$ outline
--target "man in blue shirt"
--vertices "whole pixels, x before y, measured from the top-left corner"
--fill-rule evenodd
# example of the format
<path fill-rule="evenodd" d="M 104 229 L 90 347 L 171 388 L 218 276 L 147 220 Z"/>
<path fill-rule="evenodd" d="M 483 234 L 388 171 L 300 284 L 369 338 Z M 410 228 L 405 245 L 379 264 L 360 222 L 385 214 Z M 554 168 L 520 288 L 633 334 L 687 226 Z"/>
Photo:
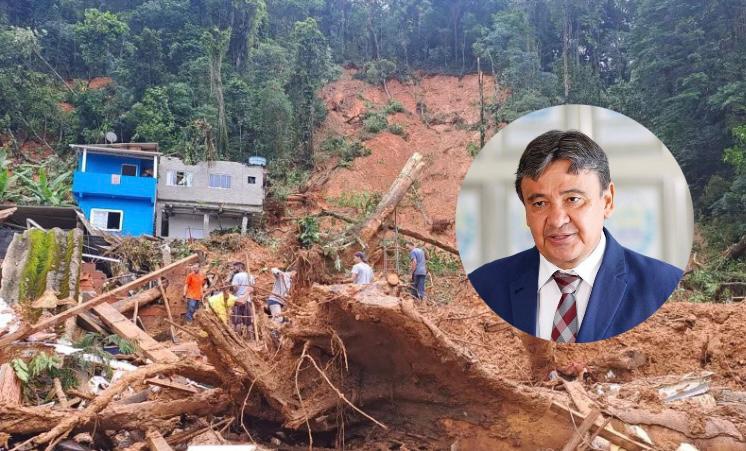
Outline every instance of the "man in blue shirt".
<path fill-rule="evenodd" d="M 417 247 L 411 242 L 407 242 L 406 246 L 410 253 L 410 270 L 412 273 L 412 278 L 413 292 L 418 299 L 424 299 L 425 291 L 425 282 L 427 273 L 426 264 L 426 256 L 423 250 Z"/>

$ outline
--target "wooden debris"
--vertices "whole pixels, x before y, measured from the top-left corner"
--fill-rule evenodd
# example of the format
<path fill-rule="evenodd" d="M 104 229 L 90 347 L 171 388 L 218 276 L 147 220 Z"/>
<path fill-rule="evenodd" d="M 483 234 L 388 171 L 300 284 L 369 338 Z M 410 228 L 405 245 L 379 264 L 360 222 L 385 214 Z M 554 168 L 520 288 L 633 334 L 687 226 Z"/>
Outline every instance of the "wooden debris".
<path fill-rule="evenodd" d="M 12 367 L 9 363 L 0 364 L 0 405 L 21 405 L 22 395 L 21 383 Z"/>
<path fill-rule="evenodd" d="M 579 427 L 571 439 L 562 449 L 562 451 L 575 451 L 580 444 L 583 440 L 585 434 L 593 427 L 596 420 L 601 414 L 601 411 L 597 408 L 588 413 L 588 414 Z"/>
<path fill-rule="evenodd" d="M 147 382 L 146 383 L 164 388 L 173 389 L 185 392 L 194 394 L 200 392 L 197 388 L 187 385 L 178 383 L 163 379 L 157 378 L 151 378 L 144 381 Z"/>
<path fill-rule="evenodd" d="M 158 431 L 150 429 L 145 436 L 151 451 L 171 451 L 173 450 L 168 443 Z"/>
<path fill-rule="evenodd" d="M 568 381 L 564 379 L 561 379 L 563 385 L 579 412 L 583 415 L 589 415 L 594 410 L 598 408 L 597 402 L 593 401 L 585 390 L 581 382 L 577 380 L 573 381 Z"/>
<path fill-rule="evenodd" d="M 160 343 L 155 340 L 118 311 L 110 304 L 104 303 L 93 307 L 93 309 L 107 326 L 111 328 L 115 333 L 136 343 L 138 351 L 155 362 L 165 363 L 179 361 L 178 357 Z"/>
<path fill-rule="evenodd" d="M 387 217 L 392 213 L 394 209 L 402 199 L 413 183 L 419 176 L 426 165 L 421 154 L 416 151 L 408 160 L 391 186 L 388 192 L 384 195 L 373 213 L 367 218 L 358 231 L 356 235 L 363 243 L 368 244 L 374 236 L 378 233 Z"/>
<path fill-rule="evenodd" d="M 621 433 L 610 428 L 604 428 L 597 434 L 601 437 L 616 445 L 629 451 L 652 451 L 653 448 L 649 447 L 648 445 L 637 441 Z M 555 401 L 553 401 L 549 409 L 561 415 L 569 415 L 576 422 L 580 422 L 581 424 L 585 421 L 585 417 L 580 413 L 562 405 Z"/>
<path fill-rule="evenodd" d="M 66 409 L 69 407 L 69 403 L 68 399 L 63 390 L 61 382 L 59 378 L 53 378 L 53 382 L 55 393 L 59 401 L 62 408 Z"/>
<path fill-rule="evenodd" d="M 198 255 L 194 254 L 170 265 L 143 276 L 129 283 L 108 292 L 95 297 L 88 301 L 73 307 L 59 314 L 47 319 L 43 320 L 32 326 L 28 326 L 20 329 L 14 333 L 8 334 L 0 338 L 0 348 L 8 345 L 16 341 L 24 338 L 36 332 L 41 331 L 58 324 L 62 322 L 68 318 L 90 309 L 111 299 L 120 294 L 141 286 L 150 281 L 156 279 L 163 274 L 169 271 L 198 260 Z"/>
<path fill-rule="evenodd" d="M 158 287 L 166 309 L 169 321 L 173 323 L 173 317 L 171 312 L 170 303 L 162 283 L 162 281 L 159 277 L 158 282 Z M 177 343 L 177 339 L 173 325 L 170 325 L 170 331 L 173 343 Z"/>

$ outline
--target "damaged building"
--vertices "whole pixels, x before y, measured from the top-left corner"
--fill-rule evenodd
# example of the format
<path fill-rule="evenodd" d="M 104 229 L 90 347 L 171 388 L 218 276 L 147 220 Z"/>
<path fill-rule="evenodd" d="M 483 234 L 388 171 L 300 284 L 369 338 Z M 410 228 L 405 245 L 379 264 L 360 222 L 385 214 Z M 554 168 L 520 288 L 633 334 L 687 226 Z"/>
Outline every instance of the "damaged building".
<path fill-rule="evenodd" d="M 199 239 L 207 237 L 211 231 L 235 228 L 245 233 L 251 218 L 262 213 L 264 195 L 265 159 L 252 157 L 247 164 L 227 161 L 200 162 L 195 165 L 189 165 L 174 157 L 162 157 L 160 161 L 156 211 L 156 234 L 161 237 L 175 239 Z"/>

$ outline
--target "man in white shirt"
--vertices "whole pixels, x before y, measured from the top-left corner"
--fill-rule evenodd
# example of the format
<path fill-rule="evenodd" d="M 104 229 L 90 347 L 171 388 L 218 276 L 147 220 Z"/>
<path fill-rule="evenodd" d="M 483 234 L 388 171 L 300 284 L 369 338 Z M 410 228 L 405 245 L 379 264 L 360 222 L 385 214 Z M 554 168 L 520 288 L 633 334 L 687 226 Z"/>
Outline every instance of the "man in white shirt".
<path fill-rule="evenodd" d="M 366 255 L 362 252 L 356 252 L 354 255 L 354 259 L 355 263 L 351 270 L 352 276 L 352 283 L 360 285 L 365 285 L 370 284 L 373 280 L 374 276 L 372 268 L 368 265 Z"/>
<path fill-rule="evenodd" d="M 514 326 L 532 335 L 562 343 L 587 342 L 608 338 L 627 331 L 652 315 L 675 289 L 682 274 L 679 268 L 632 251 L 621 246 L 604 227 L 604 222 L 614 211 L 615 186 L 611 179 L 606 155 L 597 143 L 579 131 L 562 131 L 552 130 L 537 137 L 528 144 L 520 159 L 515 182 L 516 191 L 525 208 L 526 220 L 535 243 L 535 247 L 511 256 L 488 263 L 469 274 L 470 281 L 483 300 L 502 318 Z"/>

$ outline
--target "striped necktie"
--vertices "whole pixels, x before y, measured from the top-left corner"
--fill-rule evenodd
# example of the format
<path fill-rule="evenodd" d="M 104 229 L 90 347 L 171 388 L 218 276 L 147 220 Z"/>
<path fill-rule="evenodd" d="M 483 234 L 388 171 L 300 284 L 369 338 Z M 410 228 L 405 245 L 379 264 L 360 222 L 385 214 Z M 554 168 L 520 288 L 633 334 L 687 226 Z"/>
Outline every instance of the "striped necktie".
<path fill-rule="evenodd" d="M 578 323 L 575 292 L 580 283 L 574 283 L 580 279 L 579 276 L 556 271 L 552 276 L 557 284 L 561 292 L 561 297 L 554 317 L 551 337 L 553 341 L 560 343 L 571 343 L 575 342 L 579 327 Z"/>

